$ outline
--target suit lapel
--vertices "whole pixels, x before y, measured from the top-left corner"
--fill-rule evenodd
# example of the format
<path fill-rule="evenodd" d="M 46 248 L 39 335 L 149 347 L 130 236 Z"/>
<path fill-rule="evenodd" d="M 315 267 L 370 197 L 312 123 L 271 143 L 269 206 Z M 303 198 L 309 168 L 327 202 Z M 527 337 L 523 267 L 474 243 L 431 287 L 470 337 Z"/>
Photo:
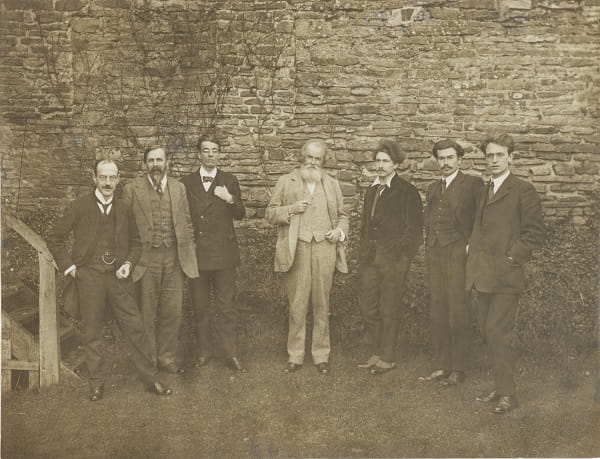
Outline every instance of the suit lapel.
<path fill-rule="evenodd" d="M 488 200 L 487 205 L 490 205 L 495 203 L 503 198 L 508 195 L 512 188 L 514 184 L 514 178 L 512 173 L 511 172 L 507 178 L 504 181 L 498 190 L 494 194 L 491 200 Z"/>
<path fill-rule="evenodd" d="M 388 212 L 387 208 L 390 203 L 394 202 L 396 196 L 399 192 L 399 178 L 396 173 L 392 179 L 390 183 L 390 187 L 385 187 L 378 200 L 376 209 L 374 219 L 379 219 L 386 215 Z M 375 191 L 373 194 L 373 201 L 375 196 Z M 377 190 L 377 187 L 371 187 L 376 190 Z"/>
<path fill-rule="evenodd" d="M 210 199 L 210 193 L 214 190 L 216 179 L 212 182 L 208 192 L 205 190 L 199 170 L 192 176 L 191 185 L 191 194 L 199 204 L 200 209 L 203 211 L 207 208 L 212 204 L 212 199 Z"/>
<path fill-rule="evenodd" d="M 116 222 L 115 227 L 115 246 L 118 246 L 118 242 L 120 238 L 122 225 L 124 224 L 124 209 L 121 202 L 115 199 L 114 200 L 113 210 L 115 211 L 115 218 Z"/>
<path fill-rule="evenodd" d="M 167 191 L 169 194 L 171 205 L 173 225 L 174 225 L 176 236 L 180 233 L 178 224 L 185 221 L 185 219 L 181 213 L 181 194 L 175 192 L 176 187 L 172 186 L 175 180 L 167 176 Z"/>
<path fill-rule="evenodd" d="M 459 170 L 457 175 L 447 189 L 446 192 L 450 200 L 450 204 L 451 208 L 455 208 L 457 203 L 456 202 L 455 196 L 460 195 L 460 191 L 464 180 L 464 175 Z M 441 188 L 441 182 L 440 185 Z"/>
<path fill-rule="evenodd" d="M 224 185 L 223 180 L 223 175 L 219 169 L 218 168 L 214 179 L 212 182 L 207 192 L 210 195 L 214 196 L 214 191 L 217 185 L 218 186 L 222 186 Z"/>
<path fill-rule="evenodd" d="M 151 190 L 149 181 L 147 176 L 145 176 L 143 181 L 138 181 L 135 188 L 137 197 L 141 208 L 151 228 L 153 227 L 152 211 L 151 206 L 151 196 L 150 194 Z"/>

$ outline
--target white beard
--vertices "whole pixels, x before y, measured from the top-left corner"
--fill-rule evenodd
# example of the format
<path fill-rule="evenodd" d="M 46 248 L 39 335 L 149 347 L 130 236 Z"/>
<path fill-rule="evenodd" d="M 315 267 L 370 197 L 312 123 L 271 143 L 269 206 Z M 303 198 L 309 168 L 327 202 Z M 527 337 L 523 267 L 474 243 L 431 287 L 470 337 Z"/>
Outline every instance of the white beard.
<path fill-rule="evenodd" d="M 300 169 L 303 180 L 308 183 L 315 183 L 321 181 L 322 176 L 322 172 L 320 168 L 315 168 L 304 166 Z"/>

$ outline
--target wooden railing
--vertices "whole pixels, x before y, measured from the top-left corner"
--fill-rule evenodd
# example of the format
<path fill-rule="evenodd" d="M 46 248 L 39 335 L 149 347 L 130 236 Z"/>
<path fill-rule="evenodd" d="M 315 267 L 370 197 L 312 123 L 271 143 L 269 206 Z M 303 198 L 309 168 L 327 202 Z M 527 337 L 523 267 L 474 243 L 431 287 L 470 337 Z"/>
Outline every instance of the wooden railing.
<path fill-rule="evenodd" d="M 37 250 L 39 265 L 39 362 L 23 362 L 3 359 L 2 370 L 19 369 L 29 369 L 33 363 L 39 365 L 39 385 L 43 387 L 59 383 L 59 352 L 58 321 L 56 295 L 55 270 L 58 269 L 53 257 L 43 239 L 24 223 L 15 216 L 4 213 L 2 217 L 4 231 L 9 228 L 15 231 Z"/>

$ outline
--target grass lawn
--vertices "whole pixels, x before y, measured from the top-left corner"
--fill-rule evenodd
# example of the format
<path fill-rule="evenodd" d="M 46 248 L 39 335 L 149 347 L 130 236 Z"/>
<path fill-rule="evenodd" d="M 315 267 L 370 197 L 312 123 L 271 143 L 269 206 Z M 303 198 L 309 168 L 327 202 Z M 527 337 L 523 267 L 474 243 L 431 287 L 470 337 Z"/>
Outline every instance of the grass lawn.
<path fill-rule="evenodd" d="M 502 417 L 491 413 L 490 408 L 475 401 L 475 394 L 491 389 L 491 381 L 478 349 L 475 367 L 461 387 L 448 389 L 434 383 L 421 383 L 416 379 L 430 370 L 428 355 L 401 347 L 398 369 L 373 378 L 355 365 L 367 355 L 364 346 L 356 340 L 351 346 L 334 343 L 331 360 L 332 373 L 320 376 L 308 358 L 302 371 L 289 375 L 282 371 L 286 361 L 285 332 L 280 322 L 263 320 L 256 314 L 244 318 L 247 331 L 241 337 L 242 358 L 250 370 L 248 374 L 236 375 L 216 360 L 199 370 L 189 369 L 185 376 L 160 375 L 174 390 L 174 396 L 163 398 L 146 393 L 130 369 L 113 375 L 107 383 L 105 398 L 97 403 L 88 402 L 86 382 L 68 383 L 38 392 L 15 391 L 2 395 L 2 458 L 81 458 L 302 457 L 579 457 L 600 456 L 600 405 L 593 402 L 596 365 L 593 355 L 575 358 L 563 366 L 543 367 L 521 359 L 518 382 L 521 408 Z"/>

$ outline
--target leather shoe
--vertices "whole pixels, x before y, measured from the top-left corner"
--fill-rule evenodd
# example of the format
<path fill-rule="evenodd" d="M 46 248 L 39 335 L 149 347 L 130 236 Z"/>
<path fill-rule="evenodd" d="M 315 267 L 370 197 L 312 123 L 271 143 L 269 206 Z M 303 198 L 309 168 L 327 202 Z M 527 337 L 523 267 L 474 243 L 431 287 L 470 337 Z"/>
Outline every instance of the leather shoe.
<path fill-rule="evenodd" d="M 322 374 L 329 374 L 330 370 L 328 362 L 321 362 L 316 365 L 317 371 Z"/>
<path fill-rule="evenodd" d="M 374 376 L 386 373 L 396 368 L 395 364 L 394 366 L 386 367 L 378 366 L 377 365 L 372 367 L 369 370 L 369 374 Z"/>
<path fill-rule="evenodd" d="M 511 411 L 519 406 L 518 399 L 514 396 L 500 396 L 497 404 L 492 412 L 496 414 L 504 414 Z"/>
<path fill-rule="evenodd" d="M 98 386 L 92 387 L 89 396 L 90 401 L 98 401 L 98 400 L 102 399 L 104 390 L 104 385 L 100 385 Z"/>
<path fill-rule="evenodd" d="M 449 376 L 447 371 L 442 369 L 438 369 L 438 370 L 433 371 L 430 375 L 423 377 L 422 376 L 417 379 L 420 381 L 433 381 L 443 379 Z"/>
<path fill-rule="evenodd" d="M 491 403 L 497 401 L 500 397 L 500 396 L 494 389 L 493 391 L 486 395 L 478 396 L 476 398 L 477 401 L 484 403 Z"/>
<path fill-rule="evenodd" d="M 206 365 L 212 358 L 212 356 L 208 355 L 204 356 L 199 356 L 197 360 L 196 359 L 195 367 L 198 368 L 199 368 Z"/>
<path fill-rule="evenodd" d="M 247 373 L 247 368 L 243 367 L 240 361 L 237 357 L 232 357 L 226 360 L 226 362 L 227 366 L 234 370 L 238 372 L 245 373 Z"/>
<path fill-rule="evenodd" d="M 172 394 L 172 390 L 169 388 L 165 386 L 160 382 L 157 381 L 151 384 L 147 389 L 147 391 L 155 394 L 161 396 L 168 396 Z"/>
<path fill-rule="evenodd" d="M 441 384 L 446 387 L 459 385 L 460 384 L 464 381 L 465 377 L 464 372 L 462 371 L 452 371 L 449 376 L 441 381 Z"/>
<path fill-rule="evenodd" d="M 173 374 L 178 374 L 182 375 L 185 373 L 185 369 L 181 367 L 179 367 L 173 362 L 163 365 L 159 365 L 158 368 L 161 372 L 162 371 Z"/>
<path fill-rule="evenodd" d="M 284 367 L 284 372 L 288 373 L 292 373 L 297 371 L 301 369 L 302 367 L 302 365 L 301 364 L 297 364 L 292 362 L 288 362 L 285 368 Z"/>

